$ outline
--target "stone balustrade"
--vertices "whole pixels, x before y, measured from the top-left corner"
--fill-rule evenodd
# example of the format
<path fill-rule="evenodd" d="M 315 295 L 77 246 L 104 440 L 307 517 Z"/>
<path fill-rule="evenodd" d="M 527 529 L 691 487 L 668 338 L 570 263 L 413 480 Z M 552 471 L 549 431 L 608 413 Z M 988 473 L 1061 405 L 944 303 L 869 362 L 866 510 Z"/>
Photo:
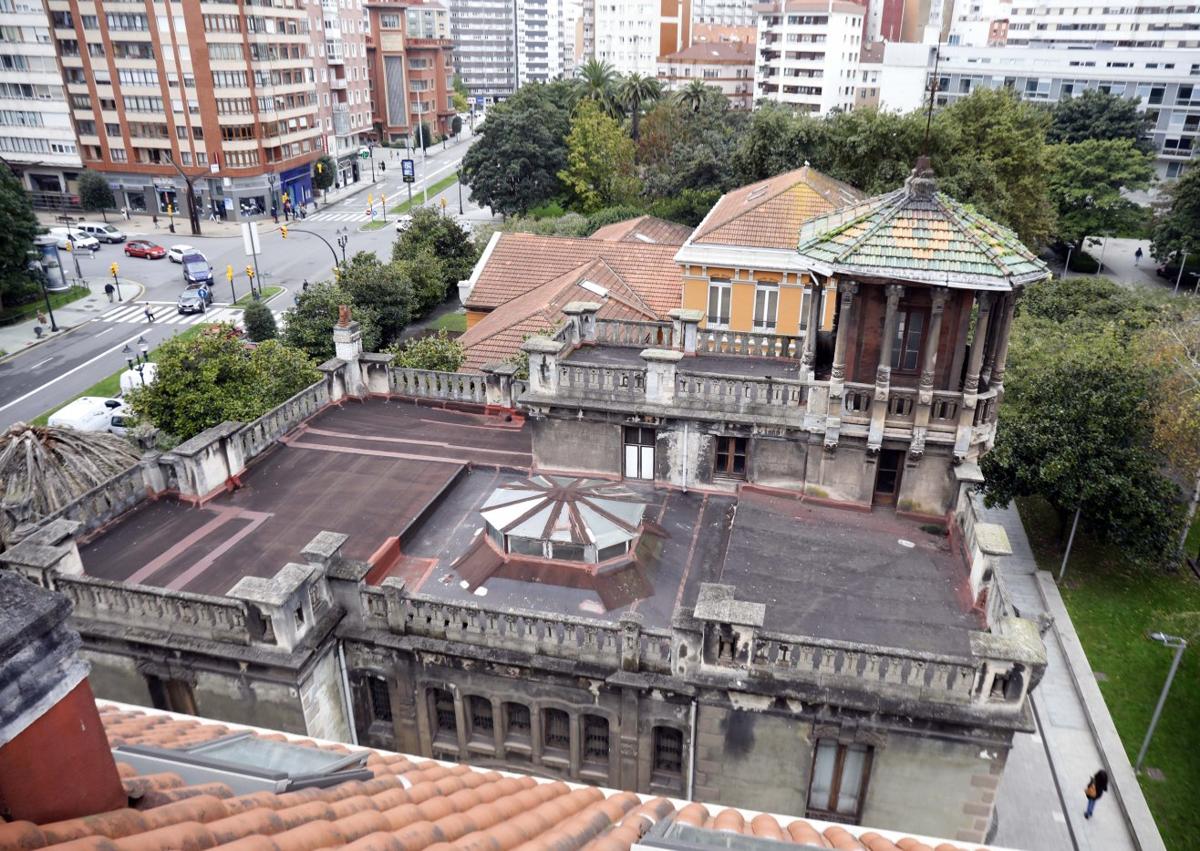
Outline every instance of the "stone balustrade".
<path fill-rule="evenodd" d="M 79 521 L 83 535 L 95 530 L 138 503 L 147 496 L 148 486 L 145 467 L 139 462 L 82 495 L 56 512 L 38 521 L 38 527 L 44 527 L 58 519 Z"/>
<path fill-rule="evenodd" d="M 593 398 L 631 398 L 644 396 L 646 384 L 646 367 L 624 367 L 593 365 L 580 363 L 560 362 L 558 367 L 559 375 L 559 391 L 569 395 L 586 395 Z"/>
<path fill-rule="evenodd" d="M 804 338 L 796 336 L 775 334 L 766 332 L 742 332 L 702 329 L 698 331 L 697 352 L 703 353 L 760 357 L 799 358 L 803 352 Z"/>
<path fill-rule="evenodd" d="M 246 425 L 238 433 L 242 448 L 242 457 L 247 462 L 261 453 L 302 422 L 312 416 L 330 402 L 330 390 L 326 381 L 318 381 Z"/>
<path fill-rule="evenodd" d="M 641 348 L 674 348 L 672 323 L 647 321 L 597 319 L 596 324 L 596 337 L 595 342 L 610 345 Z"/>
<path fill-rule="evenodd" d="M 807 401 L 807 384 L 797 380 L 733 376 L 721 373 L 689 372 L 676 373 L 676 400 L 677 404 L 741 412 L 765 409 L 775 413 L 785 413 L 787 409 L 798 410 L 803 409 Z"/>
<path fill-rule="evenodd" d="M 403 367 L 391 367 L 389 392 L 397 395 L 477 404 L 484 405 L 488 402 L 485 378 L 480 374 L 456 373 L 414 369 Z"/>

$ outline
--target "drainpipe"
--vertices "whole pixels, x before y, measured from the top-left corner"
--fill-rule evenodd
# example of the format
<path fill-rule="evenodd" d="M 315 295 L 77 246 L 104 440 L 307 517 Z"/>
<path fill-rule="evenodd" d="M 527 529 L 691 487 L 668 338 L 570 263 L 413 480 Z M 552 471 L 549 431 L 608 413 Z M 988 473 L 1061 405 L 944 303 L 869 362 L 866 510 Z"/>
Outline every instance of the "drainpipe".
<path fill-rule="evenodd" d="M 688 451 L 689 429 L 689 420 L 685 419 L 683 423 L 682 462 L 682 471 L 683 475 L 682 482 L 682 491 L 687 494 L 688 488 Z M 693 707 L 693 722 L 694 720 L 694 705 Z"/>
<path fill-rule="evenodd" d="M 697 700 L 693 698 L 690 710 L 690 755 L 689 768 L 685 799 L 689 801 L 694 800 L 693 794 L 695 774 L 695 769 L 697 745 L 696 727 L 697 709 Z"/>
<path fill-rule="evenodd" d="M 348 673 L 344 653 L 344 645 L 339 641 L 337 645 L 340 677 L 343 695 L 345 710 L 350 736 L 351 744 L 359 745 L 354 717 L 354 710 L 348 682 Z"/>

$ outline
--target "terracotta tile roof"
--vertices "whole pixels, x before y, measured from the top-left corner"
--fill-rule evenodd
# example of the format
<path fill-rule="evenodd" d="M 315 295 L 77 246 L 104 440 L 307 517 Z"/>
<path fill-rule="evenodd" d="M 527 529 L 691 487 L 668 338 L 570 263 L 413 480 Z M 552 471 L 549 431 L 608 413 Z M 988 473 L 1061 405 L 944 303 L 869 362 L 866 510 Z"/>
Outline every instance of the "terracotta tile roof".
<path fill-rule="evenodd" d="M 468 309 L 486 310 L 495 308 L 573 270 L 578 270 L 598 258 L 602 258 L 661 315 L 681 305 L 683 279 L 673 258 L 678 246 L 662 244 L 654 245 L 637 240 L 630 242 L 547 236 L 522 233 L 501 233 L 465 304 Z"/>
<path fill-rule="evenodd" d="M 684 244 L 693 231 L 690 227 L 652 216 L 645 215 L 602 227 L 591 234 L 590 239 L 607 241 L 638 242 L 680 246 Z"/>
<path fill-rule="evenodd" d="M 573 301 L 589 301 L 601 303 L 598 318 L 650 321 L 663 318 L 638 292 L 621 278 L 605 259 L 598 258 L 580 268 L 574 269 L 496 308 L 459 338 L 466 349 L 467 358 L 462 367 L 462 371 L 477 371 L 485 364 L 504 361 L 516 354 L 526 337 L 558 328 L 567 318 L 562 308 Z M 608 292 L 606 297 L 596 291 L 597 286 Z M 594 286 L 590 289 L 584 286 L 585 282 Z"/>
<path fill-rule="evenodd" d="M 659 62 L 694 62 L 698 64 L 710 63 L 755 64 L 755 47 L 754 43 L 724 41 L 718 42 L 695 43 L 684 49 L 659 58 Z"/>
<path fill-rule="evenodd" d="M 189 786 L 175 773 L 139 775 L 127 764 L 118 764 L 131 804 L 125 809 L 43 825 L 20 821 L 0 824 L 0 848 L 69 851 L 152 851 L 219 848 L 242 851 L 282 851 L 344 848 L 359 851 L 513 851 L 628 851 L 653 825 L 671 816 L 685 825 L 754 836 L 811 847 L 875 851 L 929 851 L 934 847 L 911 837 L 891 839 L 861 827 L 830 825 L 760 814 L 748 819 L 743 812 L 601 789 L 444 764 L 371 750 L 366 764 L 374 779 L 281 793 L 263 791 L 237 795 L 223 782 Z M 101 717 L 111 744 L 138 744 L 174 748 L 226 735 L 230 729 L 209 721 L 100 704 Z M 348 746 L 257 732 L 262 737 L 347 753 Z M 963 846 L 942 842 L 933 851 L 963 851 Z"/>
<path fill-rule="evenodd" d="M 865 275 L 943 285 L 1003 289 L 1048 277 L 1047 266 L 1022 244 L 1012 231 L 937 191 L 930 172 L 924 177 L 911 177 L 901 189 L 823 215 L 803 224 L 799 246 L 800 255 L 836 274 Z"/>
<path fill-rule="evenodd" d="M 692 237 L 691 243 L 733 245 L 794 250 L 802 224 L 809 219 L 861 200 L 865 197 L 858 189 L 827 176 L 807 166 L 729 192 L 718 201 Z"/>

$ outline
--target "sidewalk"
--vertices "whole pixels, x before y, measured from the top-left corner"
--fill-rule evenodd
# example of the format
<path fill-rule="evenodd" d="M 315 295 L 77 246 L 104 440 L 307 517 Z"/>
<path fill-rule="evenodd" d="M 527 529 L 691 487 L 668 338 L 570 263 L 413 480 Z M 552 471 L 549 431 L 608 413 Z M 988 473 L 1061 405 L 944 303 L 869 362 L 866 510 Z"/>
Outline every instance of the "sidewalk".
<path fill-rule="evenodd" d="M 109 278 L 94 278 L 85 280 L 91 294 L 54 310 L 54 317 L 60 331 L 50 332 L 49 322 L 44 328 L 40 339 L 34 330 L 39 324 L 36 317 L 17 324 L 0 327 L 0 351 L 7 353 L 2 357 L 9 357 L 46 341 L 63 336 L 71 330 L 99 316 L 114 306 L 108 302 L 103 289 Z M 143 284 L 130 280 L 122 280 L 121 288 L 124 302 L 131 303 L 141 298 L 145 291 Z"/>
<path fill-rule="evenodd" d="M 982 510 L 983 519 L 1005 528 L 1013 553 L 998 563 L 1006 592 L 1023 617 L 1035 619 L 1044 614 L 1053 619 L 1053 625 L 1043 636 L 1048 654 L 1045 674 L 1031 696 L 1042 742 L 1073 848 L 1088 851 L 1162 851 L 1166 850 L 1058 589 L 1049 573 L 1038 571 L 1024 527 L 1014 506 Z M 1057 848 L 1059 844 L 1044 845 L 1031 815 L 1050 806 L 1049 800 L 1032 812 L 1022 805 L 1020 789 L 1002 785 L 997 803 L 1001 822 L 996 842 L 1012 845 L 1015 838 L 1006 834 L 1026 831 L 1032 839 L 1017 846 Z M 1082 817 L 1086 802 L 1083 791 L 1093 773 L 1103 766 L 1110 777 L 1110 793 L 1099 803 L 1091 820 Z M 1017 822 L 1006 827 L 1005 816 Z"/>

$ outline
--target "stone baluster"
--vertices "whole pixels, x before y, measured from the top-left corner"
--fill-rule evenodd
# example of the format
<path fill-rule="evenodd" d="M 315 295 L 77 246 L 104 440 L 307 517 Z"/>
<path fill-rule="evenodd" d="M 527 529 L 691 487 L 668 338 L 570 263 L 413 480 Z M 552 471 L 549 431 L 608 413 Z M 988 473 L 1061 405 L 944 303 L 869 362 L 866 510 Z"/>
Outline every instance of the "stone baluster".
<path fill-rule="evenodd" d="M 826 420 L 824 444 L 827 448 L 834 448 L 839 441 L 846 365 L 846 355 L 848 347 L 848 339 L 853 317 L 854 297 L 858 290 L 858 283 L 850 281 L 839 282 L 839 302 L 838 323 L 829 392 L 829 402 Z"/>
<path fill-rule="evenodd" d="M 821 322 L 821 301 L 822 287 L 814 281 L 808 286 L 809 296 L 809 312 L 806 323 L 801 371 L 801 379 L 805 381 L 812 381 L 815 373 L 817 340 Z"/>
<path fill-rule="evenodd" d="M 871 410 L 871 418 L 867 445 L 868 451 L 877 451 L 881 449 L 890 391 L 890 376 L 899 302 L 904 293 L 904 287 L 894 284 L 886 286 L 886 310 L 875 381 L 875 387 Z"/>
<path fill-rule="evenodd" d="M 980 374 L 993 303 L 993 295 L 987 292 L 979 292 L 977 296 L 978 310 L 967 373 L 964 384 L 962 404 L 960 408 L 954 451 L 956 459 L 961 460 L 966 458 L 970 445 L 974 415 L 977 404 Z"/>
<path fill-rule="evenodd" d="M 919 457 L 923 454 L 932 407 L 938 351 L 940 347 L 942 323 L 946 304 L 949 296 L 949 290 L 943 287 L 935 287 L 931 293 L 931 318 L 922 353 L 922 369 L 919 381 L 917 406 L 914 419 L 913 438 L 910 447 L 910 454 L 915 457 Z"/>

